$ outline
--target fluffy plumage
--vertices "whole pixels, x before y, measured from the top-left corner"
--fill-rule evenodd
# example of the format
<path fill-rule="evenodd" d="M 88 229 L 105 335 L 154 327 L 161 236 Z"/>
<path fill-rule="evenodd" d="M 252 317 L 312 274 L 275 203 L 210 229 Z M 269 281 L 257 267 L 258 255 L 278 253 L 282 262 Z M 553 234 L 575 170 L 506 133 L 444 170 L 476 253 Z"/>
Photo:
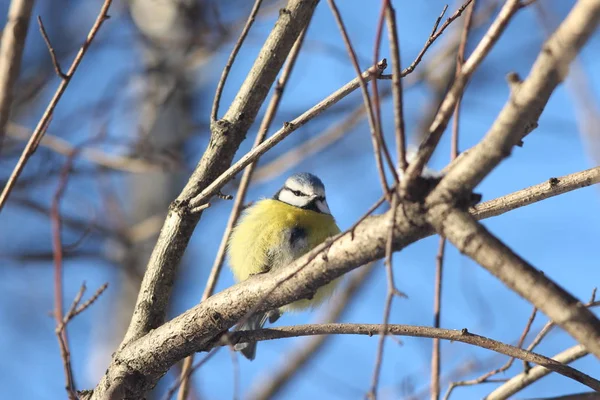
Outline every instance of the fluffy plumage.
<path fill-rule="evenodd" d="M 324 185 L 316 176 L 304 173 L 291 176 L 272 199 L 260 200 L 246 210 L 232 233 L 228 247 L 229 265 L 237 281 L 243 281 L 256 274 L 263 273 L 286 266 L 330 237 L 340 233 L 339 229 L 330 213 L 326 200 Z M 335 283 L 332 282 L 326 286 L 319 288 L 312 299 L 303 299 L 275 310 L 268 315 L 254 315 L 239 330 L 257 329 L 262 327 L 268 318 L 272 322 L 278 318 L 280 312 L 305 309 L 320 304 L 332 294 Z M 248 358 L 253 359 L 256 343 L 239 343 L 235 348 L 241 350 Z"/>

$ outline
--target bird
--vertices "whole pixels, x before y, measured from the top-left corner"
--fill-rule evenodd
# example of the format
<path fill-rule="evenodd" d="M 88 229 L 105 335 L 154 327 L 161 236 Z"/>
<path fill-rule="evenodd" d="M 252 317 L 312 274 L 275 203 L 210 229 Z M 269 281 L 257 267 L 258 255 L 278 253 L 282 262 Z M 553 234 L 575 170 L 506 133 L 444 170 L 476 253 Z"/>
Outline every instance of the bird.
<path fill-rule="evenodd" d="M 228 257 L 229 265 L 236 281 L 241 282 L 255 275 L 269 272 L 286 266 L 330 237 L 337 235 L 340 231 L 330 211 L 327 201 L 323 182 L 315 175 L 308 173 L 298 173 L 287 178 L 283 185 L 272 198 L 259 200 L 247 208 L 232 231 L 228 245 Z M 251 316 L 244 322 L 236 327 L 237 331 L 261 329 L 268 319 L 272 324 L 285 312 L 302 310 L 318 306 L 333 294 L 337 279 L 328 284 L 319 288 L 311 299 L 302 299 L 275 310 L 257 313 Z M 245 342 L 237 344 L 233 347 L 251 361 L 256 357 L 256 342 Z"/>

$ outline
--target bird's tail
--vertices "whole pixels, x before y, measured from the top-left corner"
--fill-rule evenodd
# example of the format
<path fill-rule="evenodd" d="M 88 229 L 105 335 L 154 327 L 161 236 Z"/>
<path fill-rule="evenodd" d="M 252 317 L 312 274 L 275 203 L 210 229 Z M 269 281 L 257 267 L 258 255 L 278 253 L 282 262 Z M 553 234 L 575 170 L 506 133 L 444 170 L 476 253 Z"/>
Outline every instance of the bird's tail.
<path fill-rule="evenodd" d="M 281 315 L 277 309 L 269 312 L 255 314 L 249 317 L 246 322 L 237 326 L 235 330 L 238 331 L 247 331 L 261 329 L 268 319 L 270 323 L 274 323 Z M 244 342 L 242 343 L 238 343 L 234 345 L 234 350 L 239 351 L 249 360 L 254 360 L 256 353 L 257 342 Z"/>

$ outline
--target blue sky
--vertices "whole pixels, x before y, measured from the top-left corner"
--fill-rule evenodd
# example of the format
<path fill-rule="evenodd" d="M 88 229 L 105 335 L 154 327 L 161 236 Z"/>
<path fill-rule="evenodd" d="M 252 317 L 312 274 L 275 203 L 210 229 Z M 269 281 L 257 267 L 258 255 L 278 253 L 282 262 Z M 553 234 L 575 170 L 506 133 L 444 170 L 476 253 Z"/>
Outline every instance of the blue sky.
<path fill-rule="evenodd" d="M 580 299 L 587 300 L 600 281 L 600 271 L 596 250 L 600 229 L 600 191 L 592 186 L 484 221 L 488 228 L 515 251 Z M 0 383 L 7 398 L 64 399 L 64 380 L 52 319 L 48 316 L 53 300 L 51 263 L 7 260 L 0 270 L 0 314 L 6 323 L 0 325 L 0 349 L 6 362 L 0 363 Z M 547 180 L 595 166 L 579 133 L 571 96 L 564 85 L 557 88 L 539 122 L 539 127 L 475 190 L 488 200 Z M 514 344 L 531 313 L 531 306 L 473 262 L 448 245 L 444 282 L 442 327 L 469 331 Z M 341 229 L 347 229 L 381 195 L 367 125 L 364 120 L 340 141 L 266 183 L 251 186 L 247 200 L 271 196 L 290 173 L 304 171 L 316 173 L 326 184 L 329 205 Z M 545 37 L 532 10 L 521 11 L 475 75 L 464 98 L 461 122 L 461 150 L 477 143 L 487 131 L 509 95 L 504 76 L 514 70 L 525 78 Z M 279 122 L 295 117 L 355 76 L 326 2 L 320 2 L 305 45 L 283 99 Z M 377 345 L 377 338 L 344 336 L 335 338 L 279 398 L 304 399 L 313 396 L 331 399 L 362 398 L 369 388 Z M 91 388 L 96 380 L 86 372 L 99 326 L 111 326 L 109 297 L 115 293 L 119 276 L 110 262 L 95 259 L 66 261 L 65 299 L 72 299 L 84 279 L 91 291 L 107 280 L 111 285 L 105 296 L 70 325 L 70 339 L 78 387 Z M 395 301 L 391 317 L 393 323 L 432 325 L 433 283 L 438 237 L 429 237 L 394 255 L 397 286 L 410 297 Z M 129 94 L 113 80 L 119 75 L 139 68 L 139 54 L 125 46 L 105 46 L 87 56 L 56 113 L 55 122 L 111 86 L 123 103 Z M 205 213 L 186 252 L 174 300 L 174 308 L 178 313 L 198 303 L 232 204 L 219 200 Z M 407 386 L 420 391 L 429 383 L 430 340 L 403 338 L 403 346 L 387 341 L 380 386 L 382 398 L 398 398 L 406 394 Z M 418 53 L 444 3 L 438 0 L 425 2 L 396 2 L 403 64 L 408 65 Z M 0 248 L 5 254 L 14 242 L 24 246 L 28 243 L 49 244 L 51 237 L 47 218 L 31 215 L 9 204 L 3 212 L 0 228 Z M 370 64 L 379 6 L 365 7 L 363 2 L 355 0 L 338 4 L 364 68 Z M 257 359 L 252 363 L 240 358 L 241 393 L 286 359 L 284 355 L 304 339 L 287 339 L 259 344 Z M 233 395 L 231 357 L 225 349 L 195 375 L 195 382 L 207 399 L 229 399 Z M 386 286 L 384 267 L 380 266 L 370 282 L 353 303 L 343 321 L 381 323 Z M 272 17 L 258 20 L 232 70 L 220 105 L 224 113 L 274 21 Z M 474 358 L 487 364 L 482 373 L 502 365 L 507 358 L 467 345 L 443 342 L 443 374 Z M 263 163 L 322 131 L 345 115 L 341 112 L 317 118 L 285 140 L 263 158 Z M 521 397 L 539 397 L 584 391 L 583 385 L 554 374 L 522 392 Z M 404 99 L 408 133 L 412 135 L 431 95 L 429 89 L 419 86 L 406 90 Z M 600 94 L 599 59 L 600 35 L 594 35 L 579 59 L 588 75 L 591 93 Z M 199 93 L 210 99 L 227 58 L 231 43 L 205 68 L 198 70 Z M 116 2 L 113 16 L 101 33 L 110 39 L 132 37 L 121 14 L 122 4 Z M 575 344 L 565 333 L 556 330 L 537 349 L 550 356 Z M 72 7 L 74 27 L 92 22 L 99 1 Z M 135 123 L 128 110 L 112 110 L 111 136 Z M 472 388 L 458 388 L 454 398 L 480 398 L 492 390 L 493 383 Z M 449 135 L 445 135 L 431 164 L 435 169 L 445 166 L 449 156 Z M 318 311 L 284 316 L 276 325 L 288 325 L 315 321 Z M 600 373 L 599 362 L 589 355 L 572 366 L 597 377 Z M 74 204 L 93 204 L 93 195 L 73 187 L 65 201 Z M 393 137 L 393 116 L 390 100 L 383 104 L 384 131 L 391 144 Z M 198 101 L 195 118 L 201 125 L 208 120 L 210 100 Z M 544 1 L 562 18 L 574 1 L 550 0 Z M 193 167 L 207 141 L 201 140 L 191 145 L 189 168 Z M 41 45 L 36 26 L 30 28 L 30 56 Z M 217 286 L 219 291 L 233 284 L 230 272 L 225 269 Z M 90 123 L 83 120 L 78 129 L 67 134 L 77 144 L 78 134 L 87 133 Z M 257 126 L 252 128 L 236 157 L 240 157 L 251 145 Z M 57 181 L 40 186 L 40 197 L 49 199 Z M 337 107 L 361 102 L 358 90 Z M 539 314 L 532 329 L 536 333 L 547 320 Z M 33 127 L 39 112 L 20 122 Z M 502 378 L 519 372 L 523 365 L 518 362 Z M 485 31 L 475 30 L 472 43 Z M 388 57 L 385 40 L 380 56 Z M 3 175 L 9 164 L 3 161 Z"/>

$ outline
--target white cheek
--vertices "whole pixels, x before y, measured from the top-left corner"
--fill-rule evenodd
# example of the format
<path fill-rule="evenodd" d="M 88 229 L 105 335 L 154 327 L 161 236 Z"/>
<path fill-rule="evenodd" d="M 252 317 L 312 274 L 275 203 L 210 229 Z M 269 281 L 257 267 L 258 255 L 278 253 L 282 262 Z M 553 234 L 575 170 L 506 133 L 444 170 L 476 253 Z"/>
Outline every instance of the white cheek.
<path fill-rule="evenodd" d="M 287 203 L 294 206 L 301 207 L 305 205 L 306 201 L 300 198 L 289 191 L 287 190 L 283 190 L 279 195 L 278 199 L 283 202 Z"/>

